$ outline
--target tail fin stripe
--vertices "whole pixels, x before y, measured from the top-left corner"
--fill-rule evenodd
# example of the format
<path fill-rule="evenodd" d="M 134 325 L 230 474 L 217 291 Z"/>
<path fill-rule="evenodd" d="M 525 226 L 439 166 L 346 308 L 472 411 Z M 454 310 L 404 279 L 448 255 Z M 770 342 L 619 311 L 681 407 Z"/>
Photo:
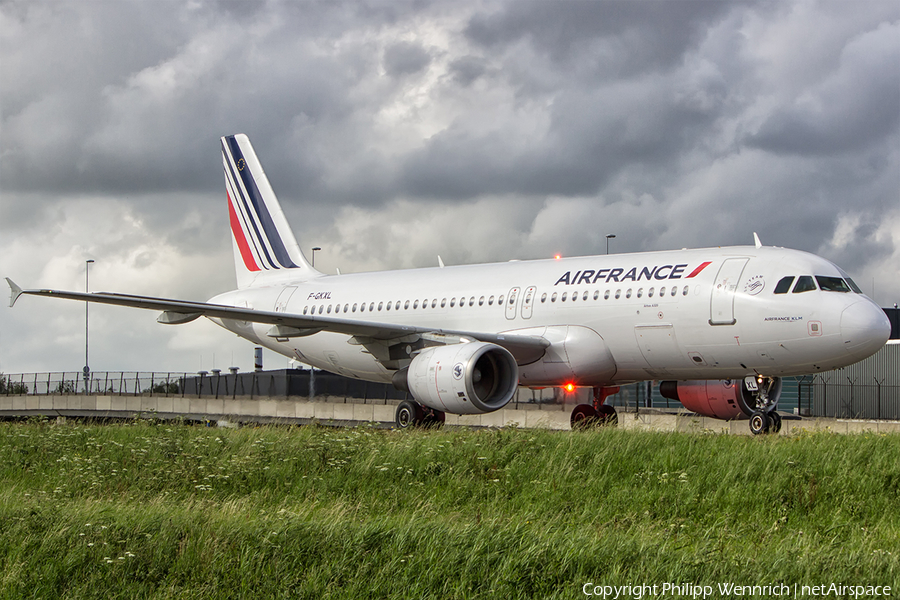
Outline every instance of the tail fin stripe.
<path fill-rule="evenodd" d="M 278 232 L 274 222 L 263 200 L 249 169 L 239 169 L 240 176 L 267 238 L 280 265 L 285 268 L 296 268 L 297 266 L 291 259 Z M 236 139 L 232 136 L 227 138 L 228 144 L 231 150 L 232 156 L 235 161 L 243 161 L 243 156 Z"/>
<path fill-rule="evenodd" d="M 271 267 L 276 269 L 280 268 L 274 262 L 269 254 L 264 238 L 260 235 L 256 220 L 247 203 L 246 197 L 241 187 L 237 184 L 238 180 L 234 172 L 233 167 L 236 161 L 232 155 L 231 159 L 227 165 L 226 176 L 235 194 L 235 199 L 240 198 L 238 205 L 246 224 L 248 221 L 252 228 L 252 232 L 248 226 L 247 231 L 253 241 L 258 253 L 263 267 L 267 270 Z M 261 260 L 265 256 L 265 261 Z"/>
<path fill-rule="evenodd" d="M 234 209 L 230 193 L 227 193 L 228 199 L 229 217 L 232 231 L 244 263 L 247 269 L 252 272 L 259 271 L 260 267 L 258 266 L 244 234 L 238 217 Z"/>

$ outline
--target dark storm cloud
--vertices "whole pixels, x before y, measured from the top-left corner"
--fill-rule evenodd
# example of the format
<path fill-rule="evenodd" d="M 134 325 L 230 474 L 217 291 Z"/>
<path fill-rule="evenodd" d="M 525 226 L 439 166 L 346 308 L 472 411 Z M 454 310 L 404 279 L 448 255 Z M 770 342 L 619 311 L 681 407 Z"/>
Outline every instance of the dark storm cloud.
<path fill-rule="evenodd" d="M 579 0 L 565 3 L 536 1 L 512 2 L 505 4 L 495 13 L 473 16 L 465 31 L 470 40 L 489 49 L 508 46 L 522 40 L 534 46 L 536 53 L 549 56 L 553 62 L 568 65 L 587 62 L 595 75 L 627 77 L 650 70 L 670 68 L 679 63 L 684 52 L 702 36 L 706 25 L 722 13 L 733 9 L 734 3 L 697 0 L 647 0 L 643 1 L 617 0 L 602 2 Z"/>
<path fill-rule="evenodd" d="M 804 93 L 790 104 L 779 108 L 763 123 L 759 131 L 747 139 L 749 145 L 781 153 L 793 153 L 816 155 L 841 153 L 876 143 L 895 132 L 900 121 L 900 23 L 884 23 L 875 30 L 864 34 L 848 43 L 841 56 L 839 67 L 824 81 Z"/>
<path fill-rule="evenodd" d="M 417 73 L 428 66 L 431 60 L 430 53 L 419 44 L 407 42 L 400 42 L 390 45 L 384 52 L 384 67 L 387 74 L 394 77 Z"/>

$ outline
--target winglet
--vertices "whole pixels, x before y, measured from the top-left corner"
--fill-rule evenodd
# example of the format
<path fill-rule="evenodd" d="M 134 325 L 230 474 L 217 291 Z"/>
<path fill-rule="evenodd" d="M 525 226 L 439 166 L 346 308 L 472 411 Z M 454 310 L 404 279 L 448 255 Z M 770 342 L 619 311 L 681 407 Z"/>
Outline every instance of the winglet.
<path fill-rule="evenodd" d="M 15 284 L 11 279 L 7 277 L 6 280 L 10 287 L 10 301 L 9 306 L 13 307 L 15 303 L 18 298 L 23 292 L 22 288 Z"/>
<path fill-rule="evenodd" d="M 762 244 L 759 237 L 755 231 L 753 234 L 756 249 L 757 248 L 762 248 Z"/>

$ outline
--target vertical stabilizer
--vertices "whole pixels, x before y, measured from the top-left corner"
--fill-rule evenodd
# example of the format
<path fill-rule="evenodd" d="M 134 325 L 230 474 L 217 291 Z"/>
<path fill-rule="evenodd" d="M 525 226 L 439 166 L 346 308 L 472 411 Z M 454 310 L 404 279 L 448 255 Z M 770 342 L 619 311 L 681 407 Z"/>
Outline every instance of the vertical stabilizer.
<path fill-rule="evenodd" d="M 287 269 L 298 280 L 308 279 L 322 274 L 311 267 L 302 253 L 271 186 L 247 136 L 243 134 L 221 137 L 224 170 L 230 223 L 232 234 L 237 282 L 239 288 L 248 287 L 262 278 L 267 278 L 274 274 L 284 275 Z"/>

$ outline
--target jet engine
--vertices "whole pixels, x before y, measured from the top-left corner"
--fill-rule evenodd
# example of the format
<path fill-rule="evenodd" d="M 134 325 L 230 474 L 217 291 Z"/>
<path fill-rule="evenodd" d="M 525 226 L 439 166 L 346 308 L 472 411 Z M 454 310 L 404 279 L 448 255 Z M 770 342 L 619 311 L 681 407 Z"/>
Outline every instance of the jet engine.
<path fill-rule="evenodd" d="M 509 351 L 495 344 L 479 342 L 468 342 L 459 344 L 431 347 L 420 351 L 412 360 L 408 367 L 397 372 L 392 379 L 396 388 L 407 390 L 421 404 L 433 409 L 458 414 L 475 414 L 495 411 L 506 405 L 514 395 L 518 384 L 518 368 L 515 360 Z"/>
<path fill-rule="evenodd" d="M 755 411 L 776 405 L 782 391 L 782 382 L 780 378 L 771 378 L 757 391 L 749 390 L 745 380 L 662 381 L 659 386 L 660 394 L 667 398 L 679 401 L 686 409 L 701 415 L 726 420 L 748 417 Z M 760 392 L 764 392 L 764 407 L 758 407 L 757 402 Z M 767 389 L 762 387 L 768 384 Z"/>

